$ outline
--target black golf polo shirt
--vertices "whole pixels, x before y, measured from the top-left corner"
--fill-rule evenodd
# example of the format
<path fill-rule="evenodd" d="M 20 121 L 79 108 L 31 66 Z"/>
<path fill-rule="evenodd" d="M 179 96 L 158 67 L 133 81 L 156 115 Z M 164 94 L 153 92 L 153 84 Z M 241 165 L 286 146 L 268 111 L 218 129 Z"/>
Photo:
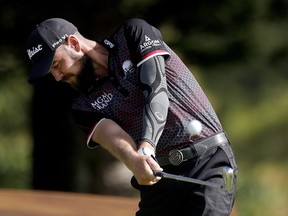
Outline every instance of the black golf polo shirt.
<path fill-rule="evenodd" d="M 165 44 L 159 31 L 155 28 L 144 21 L 139 19 L 132 19 L 127 21 L 108 38 L 100 41 L 109 51 L 109 59 L 108 66 L 109 76 L 99 80 L 96 84 L 94 89 L 87 94 L 80 94 L 75 100 L 72 107 L 75 119 L 78 124 L 85 132 L 87 136 L 87 143 L 88 147 L 93 148 L 99 145 L 91 140 L 91 136 L 96 129 L 99 122 L 104 119 L 112 119 L 117 123 L 134 139 L 136 143 L 141 139 L 144 98 L 143 92 L 140 87 L 139 76 L 137 68 L 145 61 L 158 55 L 165 56 L 165 68 L 167 83 L 169 102 L 169 107 L 167 121 L 161 137 L 157 145 L 156 156 L 166 155 L 171 149 L 186 147 L 198 139 L 209 136 L 217 132 L 222 131 L 222 127 L 214 110 L 199 84 L 191 72 L 177 55 Z M 187 130 L 187 126 L 190 121 L 196 118 L 202 123 L 203 129 L 199 136 L 191 138 Z"/>

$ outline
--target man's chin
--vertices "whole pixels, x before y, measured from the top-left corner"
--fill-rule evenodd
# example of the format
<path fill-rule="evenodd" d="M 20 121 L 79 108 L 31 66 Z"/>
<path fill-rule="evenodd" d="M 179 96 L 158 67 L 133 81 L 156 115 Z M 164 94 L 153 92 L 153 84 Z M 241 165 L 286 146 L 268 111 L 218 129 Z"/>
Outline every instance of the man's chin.
<path fill-rule="evenodd" d="M 68 80 L 62 80 L 62 83 L 66 85 L 68 85 L 73 89 L 79 91 L 80 89 L 79 83 L 78 85 L 76 82 L 66 81 Z"/>
<path fill-rule="evenodd" d="M 84 91 L 80 89 L 82 89 L 79 85 L 71 84 L 70 85 L 73 89 L 77 91 L 81 92 Z"/>
<path fill-rule="evenodd" d="M 70 86 L 75 90 L 82 93 L 88 93 L 93 87 L 93 85 L 78 85 L 74 83 L 74 84 L 69 83 Z"/>
<path fill-rule="evenodd" d="M 77 91 L 80 91 L 80 88 L 78 86 L 74 85 L 71 85 L 70 83 L 71 88 L 72 88 Z"/>

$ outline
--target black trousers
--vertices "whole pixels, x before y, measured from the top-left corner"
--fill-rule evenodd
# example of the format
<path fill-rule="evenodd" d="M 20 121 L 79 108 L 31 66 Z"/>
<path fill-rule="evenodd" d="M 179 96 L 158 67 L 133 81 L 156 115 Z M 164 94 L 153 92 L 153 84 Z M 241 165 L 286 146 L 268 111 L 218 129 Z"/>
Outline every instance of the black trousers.
<path fill-rule="evenodd" d="M 131 180 L 131 185 L 140 191 L 140 195 L 139 210 L 136 214 L 136 216 L 173 216 L 177 215 L 182 216 L 229 216 L 233 206 L 235 198 L 236 184 L 236 174 L 238 170 L 231 147 L 228 143 L 223 146 L 208 150 L 203 155 L 196 159 L 192 159 L 183 163 L 178 166 L 169 165 L 162 167 L 165 172 L 213 182 L 223 184 L 222 173 L 223 167 L 227 166 L 232 167 L 235 173 L 233 189 L 232 189 L 231 193 L 221 189 L 168 179 L 162 179 L 156 184 L 152 186 L 145 186 L 139 185 L 134 177 Z"/>

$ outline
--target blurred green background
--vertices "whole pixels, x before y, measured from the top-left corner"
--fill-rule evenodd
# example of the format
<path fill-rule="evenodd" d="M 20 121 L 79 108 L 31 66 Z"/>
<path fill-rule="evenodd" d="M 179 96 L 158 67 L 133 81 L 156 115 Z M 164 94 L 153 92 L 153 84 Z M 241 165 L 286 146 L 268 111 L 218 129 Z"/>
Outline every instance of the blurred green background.
<path fill-rule="evenodd" d="M 288 2 L 284 0 L 199 0 L 195 1 L 147 0 L 120 0 L 92 1 L 84 0 L 80 2 L 64 1 L 52 1 L 40 3 L 29 1 L 0 1 L 0 25 L 1 29 L 0 52 L 0 188 L 38 189 L 71 191 L 126 196 L 138 196 L 128 183 L 131 173 L 103 150 L 87 150 L 83 135 L 74 124 L 69 113 L 70 98 L 63 95 L 73 95 L 67 88 L 61 87 L 49 78 L 37 86 L 32 86 L 27 83 L 27 75 L 31 65 L 26 53 L 26 38 L 35 25 L 46 18 L 55 17 L 66 18 L 78 26 L 83 35 L 94 39 L 108 36 L 125 19 L 132 17 L 143 18 L 160 29 L 166 42 L 180 55 L 193 71 L 215 108 L 232 143 L 239 167 L 236 207 L 238 216 L 288 216 L 288 188 L 287 184 L 288 174 L 288 108 Z M 117 178 L 117 182 L 110 180 Z"/>

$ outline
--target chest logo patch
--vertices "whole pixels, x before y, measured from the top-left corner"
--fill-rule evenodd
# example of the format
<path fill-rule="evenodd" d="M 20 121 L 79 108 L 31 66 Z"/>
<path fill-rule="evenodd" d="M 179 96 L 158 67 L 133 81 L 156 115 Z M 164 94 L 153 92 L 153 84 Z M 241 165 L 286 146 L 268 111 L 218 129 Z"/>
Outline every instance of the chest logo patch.
<path fill-rule="evenodd" d="M 135 71 L 135 67 L 134 69 L 133 64 L 131 60 L 125 60 L 122 65 L 122 68 L 125 74 L 128 73 L 134 72 Z"/>
<path fill-rule="evenodd" d="M 97 110 L 101 110 L 108 106 L 113 97 L 113 94 L 112 93 L 108 93 L 104 92 L 100 97 L 96 98 L 96 100 L 92 103 L 91 104 L 93 108 Z"/>

